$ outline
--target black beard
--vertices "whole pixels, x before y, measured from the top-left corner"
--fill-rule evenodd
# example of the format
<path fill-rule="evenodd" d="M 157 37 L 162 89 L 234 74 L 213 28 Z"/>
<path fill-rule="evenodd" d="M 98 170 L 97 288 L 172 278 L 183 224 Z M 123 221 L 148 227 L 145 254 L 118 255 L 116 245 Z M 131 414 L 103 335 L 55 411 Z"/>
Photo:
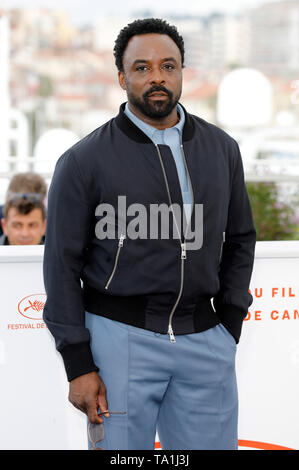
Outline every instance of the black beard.
<path fill-rule="evenodd" d="M 179 100 L 180 96 L 178 96 L 174 99 L 172 92 L 168 90 L 161 86 L 154 86 L 142 95 L 143 99 L 139 99 L 131 93 L 127 92 L 128 96 L 128 100 L 146 116 L 153 119 L 161 119 L 167 117 L 177 105 Z M 157 91 L 162 91 L 168 95 L 168 100 L 156 100 L 151 103 L 149 99 L 149 95 L 154 92 L 159 92 Z"/>

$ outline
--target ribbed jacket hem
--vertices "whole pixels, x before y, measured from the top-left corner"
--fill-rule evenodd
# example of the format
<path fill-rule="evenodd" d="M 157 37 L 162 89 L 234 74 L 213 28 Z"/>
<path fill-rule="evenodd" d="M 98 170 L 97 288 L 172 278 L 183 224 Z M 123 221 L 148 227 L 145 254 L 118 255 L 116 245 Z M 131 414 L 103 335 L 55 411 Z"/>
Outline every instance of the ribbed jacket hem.
<path fill-rule="evenodd" d="M 230 304 L 224 304 L 216 310 L 216 313 L 221 322 L 227 329 L 232 335 L 235 339 L 236 343 L 238 343 L 240 339 L 243 322 L 246 315 L 244 315 L 244 310 L 240 308 Z"/>
<path fill-rule="evenodd" d="M 70 344 L 66 346 L 61 350 L 59 351 L 63 359 L 68 381 L 69 382 L 77 377 L 93 371 L 98 371 L 99 369 L 94 363 L 92 354 L 89 342 L 83 342 L 85 343 Z"/>

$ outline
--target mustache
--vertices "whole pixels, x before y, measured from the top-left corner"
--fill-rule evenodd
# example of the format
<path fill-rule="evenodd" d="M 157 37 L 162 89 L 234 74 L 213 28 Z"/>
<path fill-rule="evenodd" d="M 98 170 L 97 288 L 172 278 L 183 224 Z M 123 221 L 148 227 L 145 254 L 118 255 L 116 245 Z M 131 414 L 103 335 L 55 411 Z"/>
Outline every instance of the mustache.
<path fill-rule="evenodd" d="M 164 87 L 160 85 L 156 85 L 154 86 L 143 94 L 143 97 L 144 99 L 148 97 L 151 93 L 155 92 L 159 92 L 159 91 L 163 92 L 168 95 L 169 98 L 172 98 L 173 94 L 173 93 Z"/>

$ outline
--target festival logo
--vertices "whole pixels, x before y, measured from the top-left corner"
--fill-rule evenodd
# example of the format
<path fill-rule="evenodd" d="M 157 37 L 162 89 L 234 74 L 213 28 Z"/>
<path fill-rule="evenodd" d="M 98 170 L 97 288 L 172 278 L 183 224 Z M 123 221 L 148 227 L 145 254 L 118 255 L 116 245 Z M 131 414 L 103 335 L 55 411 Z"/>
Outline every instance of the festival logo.
<path fill-rule="evenodd" d="M 44 307 L 46 300 L 46 294 L 32 294 L 27 296 L 20 301 L 18 305 L 18 312 L 24 317 L 28 319 L 37 320 L 42 320 L 42 316 Z"/>

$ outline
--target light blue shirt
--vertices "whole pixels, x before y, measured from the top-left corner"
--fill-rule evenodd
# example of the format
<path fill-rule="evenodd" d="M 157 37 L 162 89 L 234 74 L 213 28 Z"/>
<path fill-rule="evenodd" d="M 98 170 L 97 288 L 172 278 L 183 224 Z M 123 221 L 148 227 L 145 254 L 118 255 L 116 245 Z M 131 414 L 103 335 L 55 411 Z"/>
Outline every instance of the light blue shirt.
<path fill-rule="evenodd" d="M 125 108 L 125 113 L 133 122 L 137 126 L 156 144 L 166 145 L 170 147 L 172 154 L 174 158 L 179 178 L 183 202 L 187 220 L 190 218 L 192 205 L 192 195 L 185 166 L 181 148 L 183 128 L 185 121 L 185 116 L 182 108 L 178 103 L 177 108 L 180 118 L 179 122 L 175 126 L 161 130 L 155 128 L 144 122 L 131 112 L 131 111 L 127 102 Z"/>

